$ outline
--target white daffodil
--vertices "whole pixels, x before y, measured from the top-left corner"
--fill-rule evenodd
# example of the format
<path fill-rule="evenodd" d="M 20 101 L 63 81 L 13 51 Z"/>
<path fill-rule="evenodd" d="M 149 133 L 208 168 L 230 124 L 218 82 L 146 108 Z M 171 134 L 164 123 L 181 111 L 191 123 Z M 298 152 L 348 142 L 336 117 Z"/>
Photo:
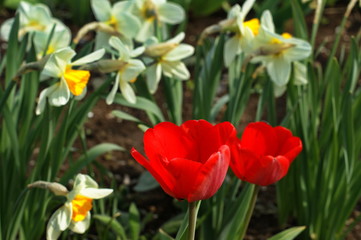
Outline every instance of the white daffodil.
<path fill-rule="evenodd" d="M 269 11 L 265 11 L 262 16 L 261 21 L 261 27 L 258 34 L 254 40 L 255 49 L 254 56 L 252 60 L 253 63 L 261 62 L 265 66 L 272 81 L 279 86 L 283 86 L 287 84 L 289 80 L 291 69 L 291 63 L 300 60 L 307 58 L 311 52 L 311 45 L 307 42 L 303 40 L 292 37 L 289 33 L 285 33 L 281 35 L 275 33 L 272 17 Z"/>
<path fill-rule="evenodd" d="M 227 20 L 220 22 L 220 24 L 223 30 L 228 30 L 232 32 L 233 36 L 226 40 L 225 44 L 224 55 L 224 61 L 226 66 L 229 66 L 233 61 L 235 57 L 244 51 L 251 51 L 252 45 L 251 43 L 254 36 L 258 34 L 259 26 L 259 20 L 255 18 L 248 21 L 245 21 L 246 16 L 251 9 L 254 4 L 255 0 L 248 0 L 243 4 L 242 8 L 237 4 L 228 12 Z"/>
<path fill-rule="evenodd" d="M 21 1 L 17 10 L 20 20 L 19 18 L 20 23 L 19 28 L 19 38 L 21 38 L 27 33 L 50 32 L 55 23 L 56 28 L 65 28 L 64 24 L 58 20 L 52 17 L 51 13 L 49 9 L 46 5 L 39 3 L 34 5 L 27 2 Z M 6 41 L 8 41 L 10 31 L 14 21 L 14 17 L 5 21 L 1 27 L 0 32 L 1 37 Z"/>
<path fill-rule="evenodd" d="M 70 61 L 77 53 L 69 47 L 61 49 L 53 53 L 45 65 L 42 74 L 45 76 L 55 78 L 59 78 L 61 81 L 45 89 L 40 93 L 39 100 L 36 110 L 36 114 L 40 114 L 45 108 L 46 98 L 49 98 L 49 104 L 55 106 L 60 106 L 64 105 L 68 102 L 71 95 L 72 94 L 79 97 L 84 96 L 87 83 L 90 77 L 90 72 L 85 70 L 76 70 L 71 68 L 74 66 L 78 66 L 98 60 L 104 55 L 105 51 L 101 49 L 83 57 L 73 62 Z"/>
<path fill-rule="evenodd" d="M 131 83 L 135 82 L 137 77 L 141 72 L 145 70 L 145 67 L 142 61 L 135 59 L 131 59 L 138 56 L 144 52 L 144 47 L 140 47 L 136 49 L 132 50 L 127 46 L 123 44 L 119 38 L 113 36 L 110 39 L 109 43 L 112 47 L 116 49 L 119 55 L 118 61 L 122 62 L 121 67 L 118 71 L 116 77 L 114 85 L 111 91 L 106 99 L 106 104 L 112 104 L 116 93 L 119 87 L 121 92 L 127 101 L 131 103 L 136 103 L 136 97 L 134 92 L 130 84 Z"/>
<path fill-rule="evenodd" d="M 173 77 L 182 80 L 186 80 L 190 78 L 190 74 L 184 63 L 181 60 L 190 56 L 194 53 L 194 49 L 191 45 L 179 43 L 184 39 L 185 35 L 183 32 L 173 38 L 165 42 L 159 43 L 157 39 L 153 38 L 149 39 L 146 43 L 146 48 L 144 53 L 149 57 L 153 59 L 154 63 L 149 67 L 147 68 L 146 72 L 147 82 L 150 92 L 154 93 L 157 89 L 158 84 L 161 78 L 162 73 L 168 77 Z"/>
<path fill-rule="evenodd" d="M 54 53 L 58 50 L 66 47 L 69 46 L 71 39 L 71 33 L 68 27 L 63 27 L 65 28 L 61 28 L 55 29 L 48 45 L 47 49 L 45 49 L 47 45 L 50 36 L 50 32 L 38 32 L 34 37 L 34 43 L 37 54 L 37 58 L 40 59 L 42 56 Z"/>
<path fill-rule="evenodd" d="M 293 65 L 293 84 L 297 86 L 305 85 L 308 84 L 307 68 L 306 65 L 298 61 L 294 61 L 292 65 Z M 287 88 L 287 84 L 280 86 L 275 83 L 273 84 L 274 88 L 274 95 L 275 97 L 279 97 L 283 95 Z"/>
<path fill-rule="evenodd" d="M 118 2 L 112 6 L 108 0 L 91 0 L 91 6 L 96 19 L 96 20 L 109 26 L 121 35 L 122 40 L 134 38 L 137 34 L 140 28 L 140 21 L 135 16 L 130 13 L 130 4 L 128 1 Z M 111 36 L 103 32 L 97 32 L 96 42 L 97 46 L 103 46 L 108 43 L 110 37 Z"/>
<path fill-rule="evenodd" d="M 177 24 L 183 21 L 185 17 L 185 13 L 183 9 L 180 5 L 174 3 L 170 3 L 165 0 L 131 0 L 132 5 L 133 9 L 134 15 L 140 18 L 141 23 L 141 27 L 136 37 L 137 41 L 143 42 L 155 34 L 154 27 L 156 22 L 159 26 L 164 23 L 171 24 Z"/>
<path fill-rule="evenodd" d="M 76 233 L 82 234 L 89 228 L 91 216 L 90 211 L 92 208 L 92 199 L 100 199 L 110 195 L 113 191 L 112 189 L 98 188 L 98 184 L 90 177 L 88 175 L 78 174 L 75 179 L 74 184 L 73 190 L 69 192 L 65 195 L 67 199 L 66 203 L 56 211 L 50 218 L 47 227 L 47 232 L 46 236 L 47 240 L 56 240 L 60 236 L 61 232 L 68 228 L 72 231 Z"/>

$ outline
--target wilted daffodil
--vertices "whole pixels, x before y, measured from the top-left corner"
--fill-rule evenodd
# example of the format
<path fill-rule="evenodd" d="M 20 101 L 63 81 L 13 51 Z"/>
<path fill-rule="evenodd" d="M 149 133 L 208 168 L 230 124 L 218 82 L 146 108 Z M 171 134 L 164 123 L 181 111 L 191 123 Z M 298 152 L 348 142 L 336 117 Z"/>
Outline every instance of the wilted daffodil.
<path fill-rule="evenodd" d="M 191 45 L 179 43 L 184 39 L 185 35 L 183 32 L 173 38 L 165 42 L 159 43 L 156 38 L 151 38 L 145 42 L 146 48 L 144 54 L 151 58 L 152 58 L 154 63 L 149 67 L 147 68 L 146 73 L 147 81 L 150 92 L 154 93 L 157 89 L 158 84 L 161 78 L 162 73 L 168 77 L 173 77 L 182 80 L 186 80 L 190 78 L 190 74 L 184 63 L 180 61 L 192 55 L 194 51 L 194 49 Z"/>
<path fill-rule="evenodd" d="M 109 43 L 112 47 L 116 49 L 119 55 L 118 61 L 120 61 L 123 63 L 117 73 L 114 85 L 106 100 L 107 104 L 112 104 L 113 101 L 118 88 L 119 87 L 124 97 L 128 102 L 132 103 L 136 103 L 136 97 L 134 92 L 132 88 L 129 83 L 136 81 L 137 76 L 146 69 L 142 61 L 135 59 L 131 58 L 136 57 L 143 53 L 145 47 L 140 47 L 136 49 L 132 50 L 128 46 L 123 44 L 119 38 L 113 36 L 110 39 Z"/>
<path fill-rule="evenodd" d="M 72 67 L 86 64 L 100 59 L 104 54 L 104 49 L 101 49 L 83 57 L 73 62 L 70 61 L 77 53 L 69 47 L 57 51 L 51 55 L 44 67 L 42 74 L 46 76 L 60 79 L 61 81 L 45 89 L 40 93 L 38 105 L 36 109 L 36 114 L 40 114 L 44 109 L 47 97 L 49 100 L 49 104 L 55 106 L 60 106 L 64 105 L 68 102 L 71 95 L 78 96 L 84 95 L 87 83 L 90 77 L 90 71 L 72 69 Z"/>
<path fill-rule="evenodd" d="M 91 6 L 95 16 L 98 22 L 107 26 L 119 33 L 120 37 L 130 39 L 136 36 L 140 28 L 140 21 L 134 16 L 129 12 L 129 2 L 125 1 L 115 3 L 112 7 L 108 0 L 91 0 Z M 107 44 L 111 35 L 106 34 L 106 31 L 98 31 L 96 41 L 98 45 Z M 101 30 L 102 26 L 103 25 L 99 25 L 97 30 Z"/>
<path fill-rule="evenodd" d="M 17 12 L 19 15 L 20 20 L 19 33 L 19 38 L 23 37 L 26 33 L 31 32 L 50 32 L 55 23 L 57 28 L 59 27 L 62 28 L 66 26 L 58 20 L 53 18 L 49 9 L 46 5 L 40 3 L 33 5 L 27 2 L 20 2 Z M 10 31 L 14 21 L 14 17 L 4 22 L 0 30 L 2 38 L 7 41 L 9 37 Z"/>
<path fill-rule="evenodd" d="M 76 233 L 82 234 L 89 228 L 91 216 L 90 211 L 92 208 L 92 199 L 100 199 L 110 195 L 113 191 L 112 189 L 98 188 L 98 184 L 93 179 L 87 175 L 82 174 L 78 174 L 75 179 L 73 189 L 69 193 L 66 187 L 58 183 L 38 181 L 27 186 L 30 188 L 45 188 L 51 191 L 56 195 L 65 196 L 67 200 L 64 205 L 54 212 L 54 213 L 50 218 L 47 227 L 46 240 L 57 240 L 61 233 L 68 228 L 72 231 Z"/>
<path fill-rule="evenodd" d="M 154 28 L 156 22 L 159 26 L 159 24 L 164 23 L 173 24 L 177 24 L 183 21 L 185 16 L 185 13 L 182 7 L 177 4 L 173 3 L 169 3 L 164 0 L 132 0 L 132 5 L 133 11 L 135 16 L 139 17 L 141 21 L 141 27 L 136 37 L 137 41 L 143 42 L 155 34 Z"/>
<path fill-rule="evenodd" d="M 292 37 L 293 36 L 285 32 L 281 35 L 275 33 L 273 21 L 270 11 L 265 11 L 262 16 L 261 21 L 261 27 L 257 36 L 254 40 L 255 48 L 254 56 L 252 60 L 253 63 L 260 62 L 265 66 L 272 81 L 278 86 L 283 86 L 287 84 L 289 80 L 291 69 L 291 63 L 300 60 L 307 58 L 311 52 L 311 45 L 307 42 L 303 40 Z"/>

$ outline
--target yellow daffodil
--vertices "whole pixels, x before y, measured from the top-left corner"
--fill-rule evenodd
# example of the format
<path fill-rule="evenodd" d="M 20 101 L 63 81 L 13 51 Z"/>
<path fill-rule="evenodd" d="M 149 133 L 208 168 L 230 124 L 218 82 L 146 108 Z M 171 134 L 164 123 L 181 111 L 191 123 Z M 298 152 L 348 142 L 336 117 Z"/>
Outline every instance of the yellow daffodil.
<path fill-rule="evenodd" d="M 20 19 L 19 34 L 19 38 L 21 38 L 27 33 L 32 33 L 45 32 L 49 33 L 56 23 L 56 29 L 58 30 L 66 28 L 65 25 L 58 20 L 52 17 L 51 13 L 49 9 L 46 5 L 39 3 L 34 5 L 24 1 L 21 1 L 17 10 Z M 10 31 L 14 21 L 14 17 L 5 21 L 1 27 L 0 32 L 1 37 L 6 41 L 8 41 Z"/>
<path fill-rule="evenodd" d="M 185 13 L 183 9 L 180 5 L 173 3 L 168 2 L 165 0 L 135 0 L 130 2 L 133 2 L 132 8 L 135 16 L 139 17 L 141 23 L 141 27 L 136 37 L 137 41 L 143 42 L 155 34 L 154 29 L 155 23 L 160 24 L 164 23 L 171 24 L 177 24 L 183 21 L 185 17 Z"/>
<path fill-rule="evenodd" d="M 253 64 L 259 62 L 263 64 L 275 85 L 281 87 L 286 85 L 289 80 L 291 69 L 291 63 L 297 61 L 307 58 L 311 52 L 311 47 L 309 43 L 303 40 L 292 37 L 288 32 L 281 35 L 275 33 L 275 30 L 272 17 L 270 11 L 265 11 L 262 16 L 261 21 L 261 27 L 258 34 L 254 40 L 254 49 L 256 49 L 253 54 L 255 55 L 252 60 Z"/>
<path fill-rule="evenodd" d="M 92 203 L 93 199 L 100 199 L 110 195 L 113 191 L 112 189 L 98 188 L 98 184 L 90 177 L 88 175 L 78 174 L 75 179 L 74 183 L 73 190 L 69 192 L 63 190 L 64 186 L 63 185 L 60 193 L 58 185 L 56 191 L 51 190 L 51 186 L 47 188 L 60 195 L 66 196 L 67 200 L 64 205 L 54 212 L 54 214 L 50 218 L 47 227 L 47 232 L 46 236 L 47 240 L 57 240 L 61 233 L 68 228 L 72 231 L 76 233 L 82 234 L 89 228 L 91 216 L 90 211 L 92 208 Z M 32 187 L 36 187 L 36 184 L 32 184 Z M 53 182 L 48 184 L 54 184 Z"/>
<path fill-rule="evenodd" d="M 111 37 L 109 43 L 114 49 L 116 49 L 119 55 L 118 61 L 122 62 L 121 67 L 118 71 L 116 77 L 114 85 L 106 100 L 107 104 L 112 104 L 113 101 L 118 88 L 120 88 L 120 90 L 126 100 L 131 103 L 136 103 L 136 97 L 134 92 L 130 84 L 131 83 L 135 82 L 137 77 L 141 72 L 145 70 L 145 67 L 142 61 L 135 59 L 131 59 L 138 56 L 143 53 L 145 47 L 140 47 L 136 49 L 132 50 L 128 46 L 123 44 L 119 38 L 115 37 Z"/>
<path fill-rule="evenodd" d="M 145 54 L 152 59 L 152 65 L 146 69 L 147 82 L 150 92 L 153 93 L 157 90 L 158 84 L 161 78 L 162 73 L 168 77 L 173 77 L 182 80 L 186 80 L 190 78 L 190 74 L 184 63 L 181 60 L 190 56 L 194 53 L 194 49 L 191 45 L 179 43 L 184 39 L 185 35 L 183 32 L 173 38 L 165 42 L 159 43 L 156 38 L 152 38 L 145 42 L 146 45 Z"/>
<path fill-rule="evenodd" d="M 58 50 L 53 53 L 45 65 L 41 75 L 54 78 L 59 78 L 61 81 L 45 89 L 40 93 L 38 105 L 36 109 L 36 114 L 40 114 L 44 109 L 47 97 L 49 100 L 49 104 L 55 106 L 60 106 L 64 105 L 68 102 L 71 95 L 82 97 L 86 93 L 85 89 L 91 73 L 89 71 L 73 69 L 73 66 L 78 66 L 98 60 L 104 55 L 104 49 L 96 51 L 73 62 L 70 61 L 77 53 L 69 47 Z"/>
<path fill-rule="evenodd" d="M 130 6 L 130 2 L 126 1 L 120 2 L 116 2 L 112 7 L 108 0 L 91 0 L 91 6 L 94 14 L 97 21 L 105 24 L 113 28 L 117 32 L 121 35 L 122 41 L 126 41 L 136 36 L 140 28 L 140 22 L 129 10 Z M 98 46 L 103 46 L 107 45 L 109 41 L 110 35 L 103 32 L 97 32 L 96 41 L 96 48 L 100 48 Z"/>

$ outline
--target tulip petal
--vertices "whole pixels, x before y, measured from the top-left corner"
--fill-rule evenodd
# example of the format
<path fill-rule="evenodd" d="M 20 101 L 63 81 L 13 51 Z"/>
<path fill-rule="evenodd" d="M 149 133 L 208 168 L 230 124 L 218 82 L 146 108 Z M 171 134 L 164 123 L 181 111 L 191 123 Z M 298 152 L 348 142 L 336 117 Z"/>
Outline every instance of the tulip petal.
<path fill-rule="evenodd" d="M 144 135 L 144 149 L 146 154 L 151 161 L 154 159 L 158 159 L 158 156 L 162 156 L 167 159 L 182 158 L 189 159 L 188 153 L 191 152 L 190 149 L 194 149 L 194 146 L 190 139 L 186 137 L 184 133 L 180 127 L 170 122 L 162 122 L 154 127 L 147 130 Z"/>
<path fill-rule="evenodd" d="M 242 149 L 246 149 L 250 151 L 259 156 L 266 155 L 270 155 L 274 156 L 278 149 L 277 135 L 275 133 L 271 125 L 264 122 L 256 122 L 254 123 L 250 123 L 245 129 L 242 135 L 240 144 Z"/>
<path fill-rule="evenodd" d="M 199 178 L 203 180 L 204 176 L 207 173 L 201 172 L 202 176 L 198 176 L 199 173 L 202 166 L 202 163 L 182 158 L 175 158 L 170 160 L 166 168 L 170 173 L 176 180 L 176 181 L 172 189 L 173 196 L 178 199 L 185 199 L 189 200 L 195 188 L 196 181 L 195 180 Z M 198 195 L 195 195 L 194 198 L 198 198 Z M 203 191 L 207 192 L 208 188 Z M 202 193 L 200 189 L 196 189 L 199 191 Z M 200 182 L 202 180 L 197 180 Z M 199 200 L 201 199 L 196 199 Z"/>
<path fill-rule="evenodd" d="M 220 147 L 219 152 L 212 154 L 208 160 L 204 163 L 196 174 L 196 178 L 193 185 L 196 189 L 193 189 L 188 197 L 188 202 L 192 202 L 194 201 L 201 200 L 209 198 L 215 194 L 218 190 L 222 184 L 226 176 L 229 165 L 230 159 L 230 151 L 228 145 L 224 145 Z"/>
<path fill-rule="evenodd" d="M 91 216 L 90 212 L 88 212 L 87 215 L 84 220 L 75 222 L 76 221 L 72 221 L 69 227 L 70 230 L 76 233 L 81 234 L 82 234 L 89 228 L 90 224 Z"/>
<path fill-rule="evenodd" d="M 153 159 L 151 164 L 143 155 L 139 153 L 136 149 L 132 148 L 131 153 L 131 154 L 135 160 L 150 172 L 152 176 L 156 179 L 164 191 L 171 196 L 173 196 L 173 187 L 175 184 L 176 180 L 172 175 L 167 172 L 162 164 L 158 161 L 154 159 Z"/>

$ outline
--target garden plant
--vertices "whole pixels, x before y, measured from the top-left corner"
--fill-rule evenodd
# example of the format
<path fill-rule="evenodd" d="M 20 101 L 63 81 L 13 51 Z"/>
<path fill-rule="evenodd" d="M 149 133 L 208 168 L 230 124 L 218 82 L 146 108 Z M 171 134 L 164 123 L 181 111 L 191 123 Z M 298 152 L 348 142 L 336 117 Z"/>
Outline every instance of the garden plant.
<path fill-rule="evenodd" d="M 197 0 L 134 0 L 22 1 L 4 0 L 0 5 L 10 13 L 1 23 L 0 93 L 0 240 L 46 239 L 193 240 L 231 240 L 252 239 L 246 237 L 259 192 L 274 185 L 279 233 L 272 233 L 268 240 L 344 240 L 361 222 L 359 209 L 361 193 L 361 40 L 360 20 L 352 34 L 347 33 L 353 13 L 360 17 L 361 1 L 313 0 L 247 0 L 243 1 Z M 89 148 L 86 126 L 95 107 L 102 100 L 113 109 L 109 114 L 125 123 L 134 122 L 142 136 L 133 148 L 122 147 L 116 142 L 101 142 Z M 155 230 L 148 227 L 156 218 L 155 214 L 139 207 L 130 196 L 135 191 L 145 195 L 155 189 L 161 189 L 172 198 L 176 211 Z M 125 186 L 99 158 L 114 151 L 123 151 L 129 159 L 145 168 L 135 183 Z M 342 18 L 331 20 L 336 27 L 331 41 L 321 35 L 320 29 L 326 20 L 326 10 L 333 5 L 342 6 Z M 192 41 L 187 34 L 191 25 L 204 18 L 212 20 L 201 30 L 197 29 L 196 40 Z M 252 116 L 252 120 L 242 121 L 246 113 Z M 248 106 L 251 102 L 256 105 L 250 114 Z"/>

